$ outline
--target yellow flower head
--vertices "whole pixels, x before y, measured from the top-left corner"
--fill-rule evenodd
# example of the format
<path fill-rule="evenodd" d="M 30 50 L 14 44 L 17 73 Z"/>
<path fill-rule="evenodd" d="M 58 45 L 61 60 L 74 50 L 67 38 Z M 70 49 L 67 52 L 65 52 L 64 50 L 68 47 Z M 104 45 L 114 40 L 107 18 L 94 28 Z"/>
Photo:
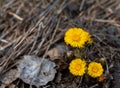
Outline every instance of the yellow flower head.
<path fill-rule="evenodd" d="M 72 60 L 69 66 L 69 69 L 72 74 L 76 76 L 83 76 L 85 72 L 86 66 L 86 62 L 85 61 L 80 59 L 81 58 L 77 58 L 73 60 Z"/>
<path fill-rule="evenodd" d="M 86 43 L 92 43 L 92 41 L 91 37 L 89 33 L 80 28 L 70 28 L 65 34 L 64 41 L 65 39 L 66 44 L 69 44 L 73 47 L 77 47 L 82 48 L 85 44 Z"/>
<path fill-rule="evenodd" d="M 91 77 L 95 78 L 101 76 L 103 73 L 103 68 L 101 64 L 96 62 L 91 62 L 88 67 L 88 73 Z"/>

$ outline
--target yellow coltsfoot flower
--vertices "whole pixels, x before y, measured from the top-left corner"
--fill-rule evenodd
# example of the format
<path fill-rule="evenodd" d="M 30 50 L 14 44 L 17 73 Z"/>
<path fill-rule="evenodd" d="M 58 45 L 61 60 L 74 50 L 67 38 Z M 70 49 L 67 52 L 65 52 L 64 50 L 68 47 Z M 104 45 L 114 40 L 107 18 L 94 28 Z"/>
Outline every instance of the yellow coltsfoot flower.
<path fill-rule="evenodd" d="M 86 68 L 86 62 L 85 61 L 80 59 L 81 58 L 77 58 L 73 60 L 72 60 L 70 64 L 69 65 L 69 69 L 72 74 L 76 76 L 83 76 L 85 72 Z"/>
<path fill-rule="evenodd" d="M 71 47 L 76 47 L 80 48 L 85 47 L 83 46 L 87 43 L 92 43 L 91 35 L 87 32 L 80 28 L 70 28 L 65 34 L 64 40 L 66 43 L 67 44 L 73 46 Z"/>
<path fill-rule="evenodd" d="M 103 68 L 101 64 L 96 62 L 91 62 L 88 66 L 88 73 L 91 77 L 95 78 L 101 76 L 103 73 Z"/>

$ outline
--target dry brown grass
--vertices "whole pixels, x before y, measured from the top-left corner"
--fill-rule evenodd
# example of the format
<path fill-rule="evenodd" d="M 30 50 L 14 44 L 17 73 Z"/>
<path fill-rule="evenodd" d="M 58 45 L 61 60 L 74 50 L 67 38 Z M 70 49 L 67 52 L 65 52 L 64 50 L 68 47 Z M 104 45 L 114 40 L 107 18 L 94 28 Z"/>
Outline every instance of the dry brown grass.
<path fill-rule="evenodd" d="M 120 59 L 119 61 L 120 55 L 120 4 L 119 0 L 75 0 L 77 1 L 71 0 L 63 0 L 65 1 L 57 0 L 0 0 L 0 73 L 1 75 L 13 68 L 15 68 L 19 60 L 25 55 L 30 54 L 34 54 L 38 56 L 41 56 L 46 57 L 46 53 L 47 53 L 49 49 L 58 44 L 64 42 L 63 40 L 64 34 L 67 29 L 71 27 L 81 27 L 90 32 L 92 35 L 94 42 L 93 44 L 86 49 L 83 53 L 83 56 L 84 54 L 86 58 L 92 58 L 89 60 L 96 60 L 101 58 L 102 57 L 106 58 L 106 73 L 109 76 L 107 81 L 103 83 L 100 87 L 101 88 L 112 88 L 114 83 L 113 79 L 118 80 L 117 78 L 120 78 L 115 75 L 116 79 L 114 79 L 114 75 L 113 71 L 117 73 L 118 74 L 120 74 L 119 72 L 116 72 L 116 68 L 120 68 Z M 71 77 L 71 76 L 66 69 L 62 70 L 64 69 L 58 68 L 58 73 L 62 74 L 61 82 L 57 83 L 54 82 L 54 81 L 47 85 L 46 88 L 96 88 L 93 86 L 98 86 L 98 84 L 93 83 L 85 82 L 84 77 L 82 81 L 83 82 L 78 83 L 81 78 L 75 78 Z M 25 84 L 24 83 L 17 80 L 18 84 L 15 85 Z M 65 60 L 64 63 L 69 64 Z M 19 87 L 22 88 L 28 88 L 26 87 Z M 112 74 L 113 80 L 111 77 Z"/>

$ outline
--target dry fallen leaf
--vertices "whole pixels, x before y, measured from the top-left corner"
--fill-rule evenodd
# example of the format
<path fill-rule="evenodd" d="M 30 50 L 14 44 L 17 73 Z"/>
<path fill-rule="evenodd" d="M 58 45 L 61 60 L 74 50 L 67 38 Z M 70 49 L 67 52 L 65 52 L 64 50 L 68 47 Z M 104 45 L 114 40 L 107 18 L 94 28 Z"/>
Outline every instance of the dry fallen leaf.
<path fill-rule="evenodd" d="M 16 88 L 16 85 L 15 84 L 11 84 L 11 86 L 10 84 L 8 88 Z"/>
<path fill-rule="evenodd" d="M 0 88 L 3 88 L 7 86 L 17 79 L 19 75 L 18 72 L 18 70 L 17 69 L 13 69 L 7 72 L 1 76 L 0 81 L 2 82 L 2 86 L 1 84 Z"/>
<path fill-rule="evenodd" d="M 19 78 L 21 79 L 26 83 L 37 86 L 38 87 L 44 85 L 46 85 L 48 82 L 53 80 L 56 72 L 57 71 L 53 68 L 56 66 L 55 63 L 52 62 L 47 59 L 44 59 L 42 62 L 42 58 L 40 58 L 36 56 L 33 56 L 28 55 L 24 56 L 24 59 L 20 61 L 19 66 L 18 64 Z M 39 64 L 42 63 L 41 65 Z"/>
<path fill-rule="evenodd" d="M 49 50 L 47 54 L 50 58 L 52 60 L 60 59 L 64 56 L 68 49 L 67 49 L 66 45 L 62 44 L 60 44 L 55 47 Z"/>

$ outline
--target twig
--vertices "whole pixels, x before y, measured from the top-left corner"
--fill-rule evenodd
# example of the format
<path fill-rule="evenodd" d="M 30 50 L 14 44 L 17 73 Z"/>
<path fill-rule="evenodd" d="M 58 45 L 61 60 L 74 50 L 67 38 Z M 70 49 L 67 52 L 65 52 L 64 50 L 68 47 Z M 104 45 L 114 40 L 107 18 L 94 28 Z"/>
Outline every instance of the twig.
<path fill-rule="evenodd" d="M 46 35 L 44 36 L 43 37 L 37 48 L 37 49 L 33 52 L 37 55 L 42 46 L 46 39 L 48 37 L 52 30 L 51 29 L 50 27 L 47 31 Z"/>
<path fill-rule="evenodd" d="M 86 0 L 82 0 L 79 10 L 80 12 L 83 8 L 84 4 Z"/>
<path fill-rule="evenodd" d="M 12 16 L 21 21 L 23 21 L 23 18 L 12 12 L 8 11 L 8 14 L 12 15 Z"/>
<path fill-rule="evenodd" d="M 80 81 L 77 87 L 78 88 L 79 88 L 82 82 L 83 78 L 81 75 Z"/>
<path fill-rule="evenodd" d="M 42 31 L 44 30 L 41 30 L 45 28 L 45 27 L 42 22 L 39 24 L 39 26 L 38 30 L 37 35 L 34 40 L 34 42 L 30 51 L 29 54 L 32 52 L 37 42 L 39 36 L 40 37 L 42 35 Z M 41 33 L 40 34 L 40 32 L 41 32 Z"/>
<path fill-rule="evenodd" d="M 95 88 L 99 85 L 97 84 L 94 85 L 88 88 Z"/>
<path fill-rule="evenodd" d="M 51 39 L 48 46 L 44 55 L 43 58 L 45 58 L 49 48 L 50 48 L 51 45 L 54 39 L 56 33 L 58 29 L 60 21 L 60 19 L 59 19 L 55 29 Z"/>
<path fill-rule="evenodd" d="M 60 21 L 60 19 L 59 19 L 54 32 L 50 41 L 49 40 L 49 44 L 46 50 L 44 55 L 43 56 L 41 61 L 39 65 L 40 66 L 39 71 L 37 75 L 39 75 L 39 74 L 41 71 L 41 66 L 47 54 L 48 50 L 49 49 L 51 45 L 53 40 L 54 40 L 55 35 L 58 29 Z"/>
<path fill-rule="evenodd" d="M 8 41 L 0 38 L 0 41 L 4 43 L 8 43 Z"/>
<path fill-rule="evenodd" d="M 118 27 L 120 27 L 120 24 L 116 23 L 115 20 L 110 20 L 98 19 L 93 19 L 85 17 L 83 18 L 86 20 L 91 20 L 96 22 L 107 23 L 114 25 Z"/>

